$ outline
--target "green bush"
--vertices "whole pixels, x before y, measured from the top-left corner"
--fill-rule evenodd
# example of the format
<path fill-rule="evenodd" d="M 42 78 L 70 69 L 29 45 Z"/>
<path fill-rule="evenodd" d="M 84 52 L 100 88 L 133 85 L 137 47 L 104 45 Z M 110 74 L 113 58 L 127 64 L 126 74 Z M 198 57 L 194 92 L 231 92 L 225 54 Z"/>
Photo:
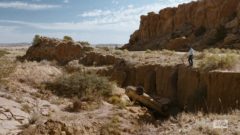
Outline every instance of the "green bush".
<path fill-rule="evenodd" d="M 64 36 L 63 39 L 65 41 L 73 41 L 72 37 L 68 36 Z"/>
<path fill-rule="evenodd" d="M 88 74 L 77 73 L 67 76 L 62 76 L 54 81 L 54 82 L 47 85 L 47 89 L 48 88 L 58 95 L 61 96 L 71 98 L 76 97 L 80 99 L 88 99 L 92 101 L 98 101 L 104 97 L 106 97 L 110 96 L 112 91 L 113 87 L 112 83 L 108 81 L 108 79 L 104 77 L 100 77 L 94 74 Z"/>
<path fill-rule="evenodd" d="M 42 36 L 38 35 L 35 35 L 33 40 L 32 45 L 38 45 L 40 42 L 40 37 Z"/>
<path fill-rule="evenodd" d="M 203 59 L 199 64 L 200 68 L 201 69 L 205 71 L 209 71 L 219 69 L 230 69 L 234 67 L 237 63 L 238 56 L 234 54 L 223 54 L 221 55 L 208 55 L 205 57 Z"/>

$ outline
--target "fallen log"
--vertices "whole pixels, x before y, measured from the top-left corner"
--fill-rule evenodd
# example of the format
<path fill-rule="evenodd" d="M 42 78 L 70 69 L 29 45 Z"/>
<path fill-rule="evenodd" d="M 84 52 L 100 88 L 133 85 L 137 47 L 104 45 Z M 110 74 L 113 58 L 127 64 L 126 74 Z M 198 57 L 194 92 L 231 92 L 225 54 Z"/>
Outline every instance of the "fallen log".
<path fill-rule="evenodd" d="M 156 111 L 160 114 L 164 116 L 168 116 L 169 114 L 168 109 L 169 111 L 170 100 L 165 98 L 160 99 L 156 99 L 143 92 L 142 94 L 139 94 L 139 92 L 136 87 L 130 86 L 129 85 L 126 89 L 126 92 L 125 92 L 128 97 L 134 101 L 137 101 L 141 103 L 145 106 Z"/>

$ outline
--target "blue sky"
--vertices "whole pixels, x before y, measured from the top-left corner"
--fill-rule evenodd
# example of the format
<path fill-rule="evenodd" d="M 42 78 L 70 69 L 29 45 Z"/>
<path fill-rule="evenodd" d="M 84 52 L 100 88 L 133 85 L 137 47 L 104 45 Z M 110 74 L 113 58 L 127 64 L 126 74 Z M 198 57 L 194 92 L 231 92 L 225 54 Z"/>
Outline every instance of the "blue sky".
<path fill-rule="evenodd" d="M 59 38 L 61 38 L 65 35 L 68 35 L 72 37 L 76 40 L 81 40 L 88 41 L 93 44 L 104 43 L 118 43 L 123 44 L 128 42 L 130 34 L 134 32 L 139 27 L 140 15 L 146 14 L 151 11 L 158 12 L 161 8 L 177 6 L 178 4 L 193 1 L 191 0 L 17 0 L 0 0 L 0 43 L 31 42 L 35 34 Z"/>

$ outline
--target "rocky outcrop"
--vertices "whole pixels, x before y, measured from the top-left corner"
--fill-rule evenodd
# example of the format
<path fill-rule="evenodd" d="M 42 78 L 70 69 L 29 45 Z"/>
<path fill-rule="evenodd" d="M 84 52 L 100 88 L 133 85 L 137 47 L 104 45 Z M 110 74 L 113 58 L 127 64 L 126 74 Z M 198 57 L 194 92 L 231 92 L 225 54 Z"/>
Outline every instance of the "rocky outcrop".
<path fill-rule="evenodd" d="M 175 8 L 166 8 L 162 10 L 158 13 L 151 12 L 146 15 L 141 16 L 141 20 L 139 29 L 134 32 L 131 36 L 128 44 L 126 44 L 123 48 L 131 50 L 161 49 L 165 48 L 175 50 L 185 50 L 187 44 L 191 44 L 194 48 L 199 49 L 207 48 L 213 46 L 217 47 L 234 48 L 239 48 L 240 40 L 237 40 L 240 36 L 239 26 L 240 22 L 240 0 L 200 0 L 202 1 L 197 1 L 186 4 L 182 4 Z M 181 37 L 185 37 L 184 39 Z"/>
<path fill-rule="evenodd" d="M 164 67 L 160 65 L 141 65 L 130 63 L 126 61 L 121 61 L 116 64 L 110 74 L 112 80 L 116 81 L 121 87 L 126 87 L 130 85 L 137 86 L 143 86 L 146 92 L 152 96 L 156 98 L 167 98 L 171 100 L 174 104 L 183 109 L 191 111 L 202 110 L 214 112 L 226 112 L 234 108 L 240 108 L 239 102 L 240 98 L 240 92 L 239 94 L 240 87 L 239 83 L 240 73 L 222 72 L 202 72 L 197 69 L 190 68 L 183 65 L 169 66 Z"/>
<path fill-rule="evenodd" d="M 32 61 L 51 60 L 55 60 L 59 63 L 65 65 L 63 64 L 67 64 L 70 61 L 74 60 L 79 59 L 84 56 L 85 52 L 92 50 L 92 48 L 85 46 L 84 46 L 79 43 L 74 42 L 70 40 L 61 40 L 50 38 L 44 37 L 40 37 L 36 40 L 38 40 L 38 42 L 32 45 L 27 51 L 26 55 L 21 58 L 22 59 L 24 59 Z"/>

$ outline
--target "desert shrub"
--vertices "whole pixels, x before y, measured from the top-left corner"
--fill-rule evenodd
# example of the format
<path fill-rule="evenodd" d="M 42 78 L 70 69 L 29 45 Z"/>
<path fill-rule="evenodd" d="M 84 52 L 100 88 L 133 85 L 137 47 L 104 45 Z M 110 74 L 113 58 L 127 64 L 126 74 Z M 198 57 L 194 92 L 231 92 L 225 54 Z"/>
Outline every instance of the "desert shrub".
<path fill-rule="evenodd" d="M 200 68 L 201 69 L 205 71 L 208 71 L 218 69 L 230 69 L 234 67 L 237 63 L 238 56 L 234 54 L 225 54 L 223 55 L 208 55 L 205 57 L 203 59 L 199 64 Z"/>
<path fill-rule="evenodd" d="M 40 35 L 35 35 L 33 40 L 32 45 L 36 45 L 40 43 Z"/>
<path fill-rule="evenodd" d="M 110 97 L 108 101 L 113 104 L 116 105 L 121 108 L 124 108 L 128 105 L 130 105 L 130 102 L 121 98 L 121 97 L 117 95 L 113 95 L 115 96 Z"/>
<path fill-rule="evenodd" d="M 123 51 L 121 50 L 115 50 L 114 53 L 116 55 L 122 55 L 123 53 Z"/>
<path fill-rule="evenodd" d="M 0 57 L 2 57 L 6 55 L 7 54 L 8 54 L 10 53 L 4 50 L 0 50 Z"/>
<path fill-rule="evenodd" d="M 72 37 L 68 36 L 64 36 L 63 39 L 65 41 L 73 41 Z"/>
<path fill-rule="evenodd" d="M 56 94 L 60 96 L 71 98 L 76 97 L 80 99 L 87 99 L 95 101 L 98 101 L 104 97 L 106 97 L 110 96 L 112 91 L 113 87 L 112 83 L 108 81 L 108 79 L 104 77 L 100 77 L 94 74 L 90 74 L 74 73 L 76 74 L 68 75 L 64 75 L 56 79 L 53 83 L 47 84 L 47 88 L 51 90 Z"/>
<path fill-rule="evenodd" d="M 196 37 L 204 35 L 206 31 L 206 28 L 204 26 L 200 26 L 202 27 L 197 28 L 194 34 Z"/>
<path fill-rule="evenodd" d="M 71 61 L 63 68 L 67 71 L 65 72 L 71 73 L 75 72 L 79 72 L 83 70 L 83 65 L 79 64 L 79 61 L 78 60 L 74 60 L 72 61 Z"/>
<path fill-rule="evenodd" d="M 148 49 L 144 52 L 146 53 L 150 53 L 153 52 L 149 49 Z"/>
<path fill-rule="evenodd" d="M 90 46 L 90 43 L 86 41 L 78 41 L 78 43 L 80 43 L 82 45 L 86 46 Z"/>

